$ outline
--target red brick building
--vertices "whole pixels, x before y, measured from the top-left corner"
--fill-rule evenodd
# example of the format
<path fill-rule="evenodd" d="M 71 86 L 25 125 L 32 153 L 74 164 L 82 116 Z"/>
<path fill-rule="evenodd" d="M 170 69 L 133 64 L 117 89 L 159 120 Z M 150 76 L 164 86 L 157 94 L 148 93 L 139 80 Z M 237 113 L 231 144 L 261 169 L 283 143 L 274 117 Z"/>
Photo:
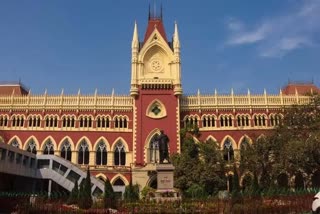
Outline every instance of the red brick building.
<path fill-rule="evenodd" d="M 197 124 L 201 133 L 200 141 L 211 139 L 219 143 L 221 149 L 228 148 L 228 154 L 227 159 L 237 158 L 241 143 L 250 143 L 255 138 L 271 129 L 279 123 L 283 107 L 298 104 L 308 103 L 310 99 L 304 94 L 319 92 L 319 88 L 311 84 L 290 84 L 276 95 L 266 94 L 251 94 L 249 90 L 245 95 L 235 95 L 231 89 L 231 94 L 202 94 L 198 91 L 195 95 L 187 96 L 182 93 L 181 77 L 180 44 L 177 24 L 174 25 L 174 35 L 172 41 L 168 41 L 161 17 L 149 17 L 144 39 L 139 40 L 137 24 L 135 23 L 132 42 L 131 79 L 130 95 L 103 95 L 96 93 L 90 96 L 79 94 L 68 95 L 63 93 L 56 95 L 46 93 L 39 95 L 31 94 L 20 84 L 0 84 L 0 131 L 1 141 L 31 152 L 39 154 L 54 154 L 70 161 L 82 168 L 89 166 L 93 175 L 103 179 L 109 178 L 114 187 L 121 192 L 131 179 L 142 187 L 146 185 L 153 186 L 156 179 L 154 172 L 156 163 L 159 159 L 158 150 L 154 140 L 163 129 L 170 139 L 169 150 L 171 154 L 180 152 L 180 145 L 179 130 L 188 124 Z"/>

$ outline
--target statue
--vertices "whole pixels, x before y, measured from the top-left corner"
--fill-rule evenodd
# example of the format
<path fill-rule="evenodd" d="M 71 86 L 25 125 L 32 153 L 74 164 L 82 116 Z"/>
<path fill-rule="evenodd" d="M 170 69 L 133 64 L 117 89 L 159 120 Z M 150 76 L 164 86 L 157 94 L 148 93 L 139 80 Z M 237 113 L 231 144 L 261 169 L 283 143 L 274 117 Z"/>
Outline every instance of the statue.
<path fill-rule="evenodd" d="M 163 129 L 162 131 L 161 129 L 160 134 L 157 140 L 158 140 L 159 146 L 160 163 L 163 163 L 164 160 L 167 160 L 169 164 L 169 158 L 168 147 L 169 139 L 167 135 L 166 134 L 165 135 Z"/>

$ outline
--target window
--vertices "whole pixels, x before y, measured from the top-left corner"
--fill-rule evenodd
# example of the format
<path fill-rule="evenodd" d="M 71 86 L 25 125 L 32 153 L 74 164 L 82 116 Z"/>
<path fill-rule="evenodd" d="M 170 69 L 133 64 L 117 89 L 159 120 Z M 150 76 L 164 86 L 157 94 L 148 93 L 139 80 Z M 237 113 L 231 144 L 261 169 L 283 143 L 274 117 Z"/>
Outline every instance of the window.
<path fill-rule="evenodd" d="M 125 165 L 126 159 L 126 155 L 123 143 L 120 141 L 118 142 L 117 143 L 115 147 L 114 156 L 114 165 L 118 166 L 123 165 Z"/>
<path fill-rule="evenodd" d="M 67 138 L 63 143 L 61 150 L 61 157 L 69 161 L 71 161 L 71 154 L 72 156 L 71 150 L 71 146 Z"/>
<path fill-rule="evenodd" d="M 40 116 L 34 115 L 30 115 L 32 116 L 29 116 L 28 122 L 28 126 L 31 127 L 40 127 L 41 120 Z"/>
<path fill-rule="evenodd" d="M 237 115 L 237 126 L 240 127 L 248 127 L 249 125 L 249 116 L 247 115 Z"/>
<path fill-rule="evenodd" d="M 233 160 L 234 158 L 234 153 L 232 143 L 230 140 L 231 139 L 226 139 L 223 146 L 223 152 L 224 160 L 228 161 L 228 162 Z"/>
<path fill-rule="evenodd" d="M 62 120 L 62 127 L 75 127 L 75 117 L 73 116 L 64 116 Z"/>
<path fill-rule="evenodd" d="M 20 147 L 20 146 L 16 138 L 12 140 L 14 141 L 11 142 L 11 146 L 18 148 Z"/>
<path fill-rule="evenodd" d="M 92 118 L 89 116 L 80 116 L 80 122 L 79 124 L 81 128 L 87 128 L 92 127 Z"/>
<path fill-rule="evenodd" d="M 159 146 L 158 142 L 159 134 L 155 134 L 152 138 L 149 144 L 149 162 L 153 163 L 157 163 L 159 160 Z"/>
<path fill-rule="evenodd" d="M 266 126 L 266 120 L 265 115 L 255 115 L 254 118 L 254 122 L 255 126 Z"/>
<path fill-rule="evenodd" d="M 8 119 L 7 115 L 0 115 L 0 127 L 6 127 L 8 124 Z"/>
<path fill-rule="evenodd" d="M 33 153 L 33 154 L 37 154 L 36 144 L 35 143 L 33 139 L 31 139 L 28 143 L 27 147 L 27 151 Z"/>
<path fill-rule="evenodd" d="M 80 144 L 80 147 L 78 153 L 78 164 L 89 164 L 89 150 L 88 145 L 86 141 L 87 140 L 82 140 Z"/>
<path fill-rule="evenodd" d="M 244 159 L 246 155 L 246 151 L 249 149 L 250 145 L 247 138 L 244 138 L 241 143 L 240 150 L 240 156 L 241 160 L 245 160 Z"/>
<path fill-rule="evenodd" d="M 96 165 L 106 165 L 107 163 L 107 156 L 106 145 L 102 139 L 99 143 L 98 148 L 97 146 L 96 157 Z"/>
<path fill-rule="evenodd" d="M 220 126 L 223 127 L 232 127 L 233 125 L 233 120 L 231 115 L 221 115 L 220 118 Z"/>
<path fill-rule="evenodd" d="M 110 118 L 106 116 L 98 116 L 97 119 L 97 127 L 100 128 L 109 128 L 110 126 Z"/>
<path fill-rule="evenodd" d="M 50 115 L 46 117 L 45 122 L 45 126 L 48 127 L 58 127 L 58 117 L 56 116 Z"/>
<path fill-rule="evenodd" d="M 215 117 L 212 115 L 206 115 L 202 117 L 202 127 L 215 127 Z"/>
<path fill-rule="evenodd" d="M 48 139 L 45 144 L 43 154 L 48 155 L 53 155 L 54 153 L 54 147 L 52 141 L 49 139 Z"/>
<path fill-rule="evenodd" d="M 128 123 L 126 117 L 120 116 L 116 116 L 114 120 L 114 127 L 117 128 L 126 128 L 128 127 Z"/>
<path fill-rule="evenodd" d="M 186 127 L 190 126 L 193 127 L 198 126 L 198 118 L 195 114 L 195 116 L 191 115 L 192 116 L 186 116 L 184 122 L 184 126 Z"/>
<path fill-rule="evenodd" d="M 270 116 L 270 120 L 271 126 L 276 126 L 280 125 L 282 119 L 281 115 L 277 114 L 273 114 L 271 115 Z"/>
<path fill-rule="evenodd" d="M 24 117 L 21 115 L 14 115 L 12 118 L 12 127 L 23 127 L 24 125 Z"/>

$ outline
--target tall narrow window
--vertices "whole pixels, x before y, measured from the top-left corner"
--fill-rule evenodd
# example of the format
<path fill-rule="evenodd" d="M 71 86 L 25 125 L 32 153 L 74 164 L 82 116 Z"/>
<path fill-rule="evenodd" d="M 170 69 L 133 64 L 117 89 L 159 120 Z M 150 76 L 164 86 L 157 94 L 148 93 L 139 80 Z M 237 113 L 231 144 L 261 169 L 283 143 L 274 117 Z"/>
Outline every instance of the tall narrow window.
<path fill-rule="evenodd" d="M 123 143 L 120 141 L 116 144 L 114 154 L 114 165 L 118 166 L 123 165 L 125 165 L 126 159 L 126 155 Z"/>
<path fill-rule="evenodd" d="M 71 161 L 71 154 L 72 156 L 71 150 L 71 146 L 68 140 L 66 139 L 63 143 L 61 150 L 61 157 L 69 161 Z"/>
<path fill-rule="evenodd" d="M 49 139 L 48 139 L 45 144 L 45 145 L 44 149 L 43 154 L 48 155 L 53 155 L 54 153 L 54 147 L 52 141 Z"/>
<path fill-rule="evenodd" d="M 226 141 L 224 143 L 223 150 L 224 160 L 228 161 L 232 161 L 234 158 L 234 153 L 231 141 L 229 140 L 231 139 L 226 139 Z"/>
<path fill-rule="evenodd" d="M 33 153 L 33 154 L 37 154 L 36 144 L 35 143 L 33 139 L 31 139 L 28 144 L 27 149 L 27 151 Z"/>
<path fill-rule="evenodd" d="M 87 142 L 85 140 L 81 140 L 83 141 L 81 142 L 78 154 L 78 164 L 89 164 L 89 151 Z"/>
<path fill-rule="evenodd" d="M 107 163 L 107 157 L 106 144 L 101 140 L 99 143 L 98 148 L 97 146 L 96 157 L 96 165 L 106 165 Z"/>
<path fill-rule="evenodd" d="M 149 154 L 150 160 L 148 160 L 152 163 L 157 163 L 159 160 L 159 146 L 158 141 L 159 135 L 157 134 L 155 134 L 152 138 L 149 144 Z"/>

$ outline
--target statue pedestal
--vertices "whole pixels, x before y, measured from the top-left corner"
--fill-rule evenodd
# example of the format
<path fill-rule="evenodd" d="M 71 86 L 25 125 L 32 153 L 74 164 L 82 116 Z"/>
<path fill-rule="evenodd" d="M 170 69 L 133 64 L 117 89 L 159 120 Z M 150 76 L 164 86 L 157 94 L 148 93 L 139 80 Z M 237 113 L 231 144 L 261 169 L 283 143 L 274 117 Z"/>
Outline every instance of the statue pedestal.
<path fill-rule="evenodd" d="M 157 164 L 156 168 L 157 174 L 157 189 L 155 194 L 155 198 L 157 202 L 160 201 L 170 200 L 171 201 L 179 200 L 181 199 L 178 191 L 175 190 L 173 186 L 174 182 L 174 169 L 175 169 L 173 165 L 168 163 L 169 164 Z"/>

